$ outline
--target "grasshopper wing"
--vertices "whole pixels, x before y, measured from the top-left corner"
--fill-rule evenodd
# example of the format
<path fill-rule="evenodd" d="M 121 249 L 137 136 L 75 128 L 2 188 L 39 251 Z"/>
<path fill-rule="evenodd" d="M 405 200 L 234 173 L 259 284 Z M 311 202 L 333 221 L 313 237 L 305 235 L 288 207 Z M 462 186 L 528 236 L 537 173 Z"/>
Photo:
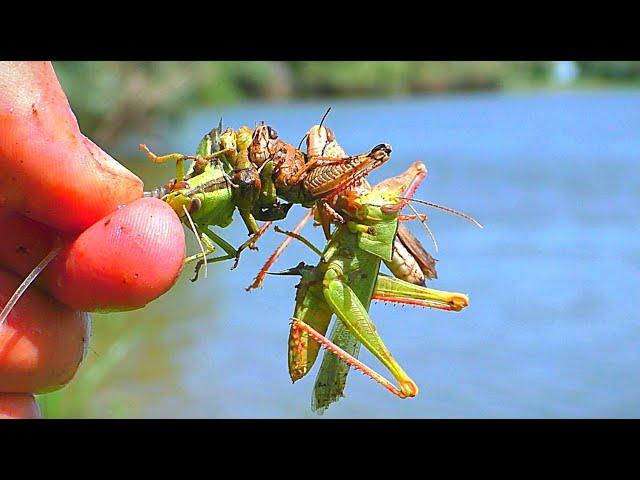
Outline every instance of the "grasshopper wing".
<path fill-rule="evenodd" d="M 312 398 L 312 410 L 320 415 L 333 403 L 337 401 L 344 396 L 344 390 L 346 386 L 346 382 L 350 367 L 347 363 L 341 360 L 330 352 L 326 351 L 323 355 L 321 366 L 314 386 Z M 355 358 L 359 355 L 360 343 L 351 333 L 342 322 L 336 321 L 331 331 L 330 340 L 336 345 Z"/>

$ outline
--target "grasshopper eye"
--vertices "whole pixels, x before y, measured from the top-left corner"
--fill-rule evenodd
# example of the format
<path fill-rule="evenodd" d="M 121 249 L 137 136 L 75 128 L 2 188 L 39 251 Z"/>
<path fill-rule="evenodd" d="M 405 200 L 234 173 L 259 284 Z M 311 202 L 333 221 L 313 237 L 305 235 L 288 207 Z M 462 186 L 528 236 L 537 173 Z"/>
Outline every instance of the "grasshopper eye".
<path fill-rule="evenodd" d="M 335 135 L 331 128 L 326 128 L 327 141 L 332 142 L 335 140 Z"/>
<path fill-rule="evenodd" d="M 202 203 L 200 199 L 196 197 L 194 198 L 193 198 L 189 208 L 189 212 L 192 214 L 197 212 L 201 209 L 202 205 Z"/>
<path fill-rule="evenodd" d="M 268 127 L 267 126 L 270 139 L 275 140 L 279 137 L 278 136 L 277 132 L 274 128 L 270 127 Z"/>

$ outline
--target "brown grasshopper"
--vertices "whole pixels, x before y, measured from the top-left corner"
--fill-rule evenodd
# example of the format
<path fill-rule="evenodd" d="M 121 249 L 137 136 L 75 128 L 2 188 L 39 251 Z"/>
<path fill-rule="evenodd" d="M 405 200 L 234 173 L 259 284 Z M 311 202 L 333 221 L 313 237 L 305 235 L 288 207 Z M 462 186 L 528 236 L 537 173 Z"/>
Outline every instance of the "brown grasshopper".
<path fill-rule="evenodd" d="M 321 123 L 310 128 L 306 135 L 307 145 L 307 154 L 279 139 L 273 128 L 263 125 L 254 131 L 251 153 L 260 161 L 274 160 L 279 167 L 274 168 L 274 179 L 279 195 L 288 187 L 299 196 L 290 196 L 289 200 L 296 200 L 304 206 L 313 208 L 291 233 L 295 236 L 299 234 L 305 223 L 314 215 L 323 228 L 326 238 L 330 238 L 330 224 L 335 223 L 342 224 L 358 198 L 372 189 L 364 176 L 385 162 L 365 161 L 362 155 L 350 158 L 338 143 L 332 130 Z M 405 227 L 401 225 L 394 240 L 393 256 L 391 262 L 385 262 L 390 270 L 399 278 L 418 285 L 425 285 L 425 279 L 437 279 L 436 261 L 424 248 L 417 238 Z M 275 262 L 293 238 L 289 235 L 270 257 L 247 290 L 259 287 L 264 280 L 267 271 Z M 414 201 L 445 210 L 460 216 L 478 225 L 474 220 L 463 214 L 439 205 L 415 199 Z M 413 215 L 399 214 L 400 221 L 420 219 L 426 227 L 427 216 L 417 212 Z"/>

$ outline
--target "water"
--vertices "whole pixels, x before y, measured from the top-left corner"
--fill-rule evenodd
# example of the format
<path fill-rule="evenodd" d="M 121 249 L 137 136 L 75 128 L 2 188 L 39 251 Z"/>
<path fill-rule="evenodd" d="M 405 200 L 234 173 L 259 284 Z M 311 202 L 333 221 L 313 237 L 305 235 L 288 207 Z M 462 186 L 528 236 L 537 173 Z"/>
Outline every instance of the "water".
<path fill-rule="evenodd" d="M 317 123 L 329 104 L 334 107 L 327 121 L 348 153 L 360 153 L 383 141 L 393 145 L 392 160 L 371 175 L 372 183 L 398 173 L 417 160 L 425 162 L 430 172 L 418 196 L 470 213 L 486 226 L 482 231 L 455 217 L 433 210 L 427 212 L 440 246 L 436 288 L 467 292 L 471 305 L 460 314 L 375 304 L 370 311 L 385 342 L 422 391 L 416 399 L 399 400 L 360 374 L 352 372 L 344 399 L 327 410 L 325 417 L 527 418 L 639 417 L 640 396 L 640 325 L 634 302 L 639 293 L 640 249 L 637 239 L 640 210 L 640 92 L 509 94 L 485 94 L 375 101 L 344 101 L 247 104 L 194 114 L 164 140 L 172 151 L 192 151 L 200 138 L 223 115 L 226 125 L 238 126 L 264 120 L 276 127 L 282 137 L 296 143 L 310 125 Z M 317 365 L 308 377 L 292 386 L 286 369 L 286 345 L 296 277 L 270 277 L 262 290 L 246 293 L 244 289 L 282 237 L 270 231 L 260 242 L 260 252 L 246 252 L 237 271 L 220 264 L 209 267 L 210 277 L 192 286 L 183 280 L 177 288 L 147 308 L 147 312 L 170 309 L 178 319 L 157 332 L 167 345 L 163 351 L 177 372 L 170 377 L 136 382 L 145 403 L 138 416 L 187 417 L 315 417 L 309 406 Z M 273 270 L 282 270 L 303 261 L 315 262 L 314 254 L 295 242 Z M 237 245 L 247 234 L 239 218 L 223 235 Z M 284 226 L 291 229 L 304 212 L 295 206 Z M 385 374 L 385 369 L 365 351 L 360 358 Z M 141 173 L 150 184 L 173 172 L 170 166 L 157 177 Z M 139 355 L 125 360 L 129 368 L 149 360 Z M 307 226 L 306 233 L 321 246 L 321 233 Z M 422 230 L 412 227 L 432 253 L 433 247 Z"/>

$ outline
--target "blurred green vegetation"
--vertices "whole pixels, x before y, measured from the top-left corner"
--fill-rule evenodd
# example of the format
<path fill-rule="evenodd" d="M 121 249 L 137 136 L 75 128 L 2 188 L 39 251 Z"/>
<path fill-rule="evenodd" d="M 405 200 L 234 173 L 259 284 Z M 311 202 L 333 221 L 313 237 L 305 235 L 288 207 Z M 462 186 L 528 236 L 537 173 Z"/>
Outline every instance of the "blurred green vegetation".
<path fill-rule="evenodd" d="M 105 412 L 98 410 L 99 406 L 95 400 L 96 393 L 100 390 L 108 376 L 113 373 L 121 362 L 140 340 L 143 324 L 138 324 L 135 329 L 129 328 L 125 314 L 110 314 L 108 315 L 93 315 L 98 331 L 93 333 L 90 346 L 79 372 L 71 383 L 64 388 L 55 392 L 39 396 L 38 401 L 43 415 L 47 418 L 75 418 L 93 416 L 105 416 Z M 119 416 L 125 409 L 116 399 L 108 408 L 113 412 L 110 416 Z"/>
<path fill-rule="evenodd" d="M 184 332 L 192 318 L 205 309 L 205 299 L 201 298 L 187 278 L 180 278 L 170 293 L 161 297 L 140 310 L 118 313 L 92 314 L 92 328 L 90 345 L 85 358 L 73 380 L 66 386 L 58 391 L 38 396 L 38 402 L 45 418 L 129 418 L 149 415 L 149 398 L 153 397 L 157 405 L 163 397 L 169 403 L 179 405 L 182 393 L 178 385 L 184 373 L 176 356 L 176 350 L 189 348 L 189 337 Z M 215 320 L 216 312 L 207 312 L 206 316 Z M 176 311 L 183 312 L 187 319 L 176 315 Z M 179 302 L 180 308 L 176 310 L 176 302 Z M 192 239 L 188 245 L 193 248 Z"/>
<path fill-rule="evenodd" d="M 640 81 L 640 62 L 619 61 L 609 62 L 572 62 L 577 69 L 575 77 L 564 83 L 558 80 L 558 62 L 544 61 L 476 61 L 468 62 L 442 61 L 420 62 L 398 61 L 319 61 L 169 62 L 61 62 L 53 64 L 84 132 L 104 147 L 114 149 L 125 132 L 150 132 L 160 122 L 176 120 L 197 108 L 203 108 L 250 99 L 282 99 L 320 97 L 365 97 L 402 96 L 440 92 L 507 90 L 539 88 L 562 88 L 601 87 L 638 85 Z"/>

